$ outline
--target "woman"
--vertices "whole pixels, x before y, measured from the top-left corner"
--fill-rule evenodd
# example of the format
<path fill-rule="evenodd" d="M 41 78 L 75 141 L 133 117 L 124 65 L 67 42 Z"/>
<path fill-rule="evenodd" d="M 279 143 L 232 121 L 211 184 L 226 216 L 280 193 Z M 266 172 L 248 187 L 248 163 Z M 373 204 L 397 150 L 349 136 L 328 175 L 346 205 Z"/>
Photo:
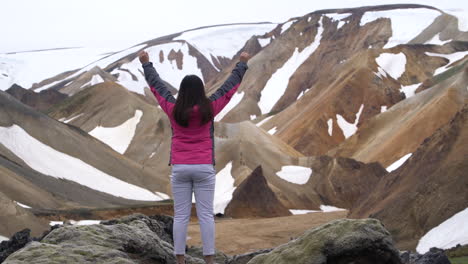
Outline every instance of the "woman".
<path fill-rule="evenodd" d="M 203 246 L 203 253 L 206 263 L 213 263 L 215 251 L 214 245 L 215 231 L 214 225 L 213 206 L 216 173 L 214 167 L 214 118 L 228 103 L 237 90 L 248 67 L 249 53 L 241 52 L 240 60 L 225 83 L 213 94 L 208 99 L 205 94 L 204 85 L 201 79 L 194 75 L 188 75 L 184 77 L 180 85 L 177 100 L 170 93 L 149 60 L 148 52 L 143 51 L 138 54 L 144 70 L 145 77 L 151 89 L 162 109 L 169 117 L 173 132 L 170 157 L 170 163 L 172 167 L 171 184 L 174 203 L 174 224 L 173 228 L 174 250 L 178 263 L 185 263 L 185 253 L 187 229 L 191 213 L 192 191 L 195 195 L 197 216 L 199 221 Z"/>

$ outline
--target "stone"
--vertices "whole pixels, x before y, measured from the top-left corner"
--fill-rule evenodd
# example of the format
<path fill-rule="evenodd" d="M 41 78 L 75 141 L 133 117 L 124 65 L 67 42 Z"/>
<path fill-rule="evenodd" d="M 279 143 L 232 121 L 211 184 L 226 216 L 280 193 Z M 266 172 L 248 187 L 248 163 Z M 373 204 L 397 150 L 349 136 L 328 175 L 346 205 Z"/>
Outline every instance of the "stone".
<path fill-rule="evenodd" d="M 350 219 L 339 219 L 331 222 L 319 227 L 308 230 L 298 238 L 276 248 L 268 253 L 257 255 L 247 263 L 252 264 L 283 263 L 297 263 L 318 264 L 335 263 L 333 264 L 350 263 L 371 264 L 375 263 L 388 264 L 399 264 L 401 263 L 398 251 L 394 247 L 393 242 L 389 233 L 377 219 L 362 219 L 358 220 Z"/>

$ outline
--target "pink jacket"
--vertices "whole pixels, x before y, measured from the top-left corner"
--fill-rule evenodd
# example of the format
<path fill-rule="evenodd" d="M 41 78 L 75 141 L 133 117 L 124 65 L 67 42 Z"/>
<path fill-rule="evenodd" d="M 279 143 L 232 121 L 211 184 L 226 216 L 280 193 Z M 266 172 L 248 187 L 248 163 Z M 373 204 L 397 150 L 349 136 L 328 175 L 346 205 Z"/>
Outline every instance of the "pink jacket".
<path fill-rule="evenodd" d="M 189 127 L 183 127 L 177 124 L 173 117 L 172 113 L 176 100 L 168 90 L 156 71 L 151 62 L 143 64 L 145 76 L 152 92 L 155 96 L 161 107 L 170 119 L 173 134 L 171 147 L 170 164 L 215 164 L 214 151 L 214 120 L 203 125 L 199 125 L 201 117 L 198 111 L 198 106 L 194 106 L 189 123 Z M 209 98 L 211 101 L 215 117 L 227 105 L 234 94 L 237 90 L 248 67 L 246 63 L 239 62 L 223 85 L 214 93 Z"/>

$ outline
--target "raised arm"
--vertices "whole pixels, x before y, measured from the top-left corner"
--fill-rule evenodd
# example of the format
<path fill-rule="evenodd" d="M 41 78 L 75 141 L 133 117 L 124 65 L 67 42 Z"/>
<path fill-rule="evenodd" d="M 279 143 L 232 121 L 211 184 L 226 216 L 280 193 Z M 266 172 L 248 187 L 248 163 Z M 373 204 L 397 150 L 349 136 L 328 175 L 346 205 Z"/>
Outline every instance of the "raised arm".
<path fill-rule="evenodd" d="M 228 104 L 232 97 L 239 87 L 245 73 L 248 68 L 247 63 L 250 57 L 249 53 L 242 52 L 240 56 L 240 61 L 236 65 L 231 74 L 221 87 L 215 92 L 209 98 L 212 102 L 214 113 L 214 117 Z"/>
<path fill-rule="evenodd" d="M 147 82 L 150 87 L 150 89 L 155 96 L 161 107 L 166 114 L 170 115 L 173 107 L 176 101 L 160 77 L 153 65 L 149 60 L 149 56 L 146 51 L 142 51 L 137 55 L 139 55 L 139 59 L 142 64 L 144 70 L 145 78 Z"/>

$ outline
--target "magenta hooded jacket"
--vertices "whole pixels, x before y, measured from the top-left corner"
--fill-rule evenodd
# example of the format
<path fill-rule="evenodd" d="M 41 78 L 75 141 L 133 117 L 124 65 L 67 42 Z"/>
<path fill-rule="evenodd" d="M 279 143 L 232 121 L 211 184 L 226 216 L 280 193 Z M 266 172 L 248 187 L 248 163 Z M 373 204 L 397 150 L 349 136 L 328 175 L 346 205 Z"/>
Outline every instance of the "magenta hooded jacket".
<path fill-rule="evenodd" d="M 152 63 L 149 62 L 142 65 L 144 70 L 145 77 L 162 110 L 166 113 L 169 118 L 172 128 L 172 140 L 170 158 L 169 164 L 215 164 L 214 149 L 214 120 L 202 125 L 200 121 L 201 117 L 198 111 L 198 106 L 194 106 L 189 122 L 189 127 L 183 127 L 178 125 L 173 116 L 172 113 L 176 100 L 169 91 L 157 72 Z M 239 61 L 236 65 L 231 74 L 221 87 L 209 97 L 213 110 L 214 118 L 227 105 L 238 88 L 247 69 L 247 64 Z"/>

